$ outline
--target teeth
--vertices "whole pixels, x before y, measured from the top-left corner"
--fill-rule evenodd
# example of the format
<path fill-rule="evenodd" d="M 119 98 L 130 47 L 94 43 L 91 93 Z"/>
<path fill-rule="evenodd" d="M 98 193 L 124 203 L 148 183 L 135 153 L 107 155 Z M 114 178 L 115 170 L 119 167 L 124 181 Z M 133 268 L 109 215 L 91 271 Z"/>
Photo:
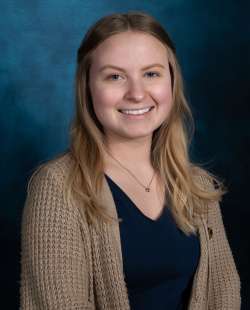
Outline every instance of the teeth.
<path fill-rule="evenodd" d="M 149 108 L 144 108 L 146 109 L 136 110 L 121 110 L 122 113 L 127 114 L 138 115 L 143 114 L 149 111 L 151 109 Z"/>

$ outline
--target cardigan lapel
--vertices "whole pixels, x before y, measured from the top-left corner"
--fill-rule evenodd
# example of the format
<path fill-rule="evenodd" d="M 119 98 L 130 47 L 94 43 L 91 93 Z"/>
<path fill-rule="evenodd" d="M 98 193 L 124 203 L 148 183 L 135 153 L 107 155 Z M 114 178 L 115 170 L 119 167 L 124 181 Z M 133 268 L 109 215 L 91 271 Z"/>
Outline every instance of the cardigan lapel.
<path fill-rule="evenodd" d="M 90 229 L 93 247 L 94 275 L 94 287 L 96 295 L 96 309 L 100 310 L 109 309 L 130 310 L 128 295 L 124 278 L 121 245 L 119 227 L 118 221 L 114 221 L 106 222 L 98 219 L 98 223 L 102 234 L 98 234 L 92 224 Z M 107 214 L 118 220 L 118 216 L 112 194 L 105 178 L 104 177 L 101 193 L 101 202 L 106 208 Z"/>
<path fill-rule="evenodd" d="M 209 273 L 209 250 L 208 237 L 206 220 L 201 217 L 201 224 L 198 230 L 198 234 L 200 243 L 200 258 L 198 266 L 194 277 L 192 290 L 190 298 L 189 306 L 189 310 L 206 310 L 208 303 L 208 295 Z"/>
<path fill-rule="evenodd" d="M 109 215 L 117 219 L 118 219 L 118 217 L 115 205 L 111 191 L 105 178 L 104 178 L 102 186 L 101 199 L 102 202 L 105 207 L 108 214 Z M 122 254 L 121 247 L 120 233 L 119 228 L 119 223 L 114 221 L 109 225 L 110 227 L 110 233 L 112 233 L 111 237 L 115 249 L 117 253 L 119 258 L 119 262 L 121 267 L 123 266 Z"/>

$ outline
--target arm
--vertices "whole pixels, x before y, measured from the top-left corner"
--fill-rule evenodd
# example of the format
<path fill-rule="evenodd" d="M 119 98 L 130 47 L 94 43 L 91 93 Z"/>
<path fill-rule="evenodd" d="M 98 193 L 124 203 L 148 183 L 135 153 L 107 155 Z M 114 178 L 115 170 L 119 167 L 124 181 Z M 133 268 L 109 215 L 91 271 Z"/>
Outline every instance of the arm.
<path fill-rule="evenodd" d="M 213 237 L 209 240 L 210 254 L 210 267 L 211 277 L 210 284 L 209 309 L 213 310 L 216 309 L 224 309 L 239 310 L 241 302 L 240 293 L 240 280 L 235 265 L 230 247 L 226 235 L 223 223 L 219 205 L 217 202 L 212 202 L 210 210 L 208 226 L 213 229 Z"/>
<path fill-rule="evenodd" d="M 29 310 L 62 309 L 95 309 L 88 300 L 88 272 L 85 248 L 84 244 L 85 240 L 81 232 L 81 224 L 80 214 L 75 211 L 67 209 L 63 202 L 62 187 L 62 181 L 55 178 L 49 168 L 45 167 L 38 174 L 32 182 L 23 213 L 22 230 L 22 264 L 21 287 L 21 309 Z"/>

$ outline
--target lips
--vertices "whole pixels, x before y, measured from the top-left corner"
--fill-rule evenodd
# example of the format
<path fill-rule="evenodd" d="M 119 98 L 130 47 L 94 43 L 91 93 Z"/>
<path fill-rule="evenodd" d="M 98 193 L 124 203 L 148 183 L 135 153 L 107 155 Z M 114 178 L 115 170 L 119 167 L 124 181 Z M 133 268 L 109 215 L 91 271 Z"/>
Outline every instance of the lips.
<path fill-rule="evenodd" d="M 145 109 L 131 110 L 120 110 L 118 111 L 124 114 L 137 115 L 139 115 L 149 112 L 151 108 L 143 108 Z"/>

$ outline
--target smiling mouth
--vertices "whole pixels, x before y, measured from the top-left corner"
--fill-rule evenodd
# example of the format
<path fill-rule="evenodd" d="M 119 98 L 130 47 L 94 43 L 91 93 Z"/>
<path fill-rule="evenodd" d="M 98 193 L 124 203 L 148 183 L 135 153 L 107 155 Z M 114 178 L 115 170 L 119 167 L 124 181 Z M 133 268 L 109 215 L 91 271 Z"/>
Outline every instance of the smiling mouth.
<path fill-rule="evenodd" d="M 136 110 L 120 110 L 118 111 L 124 114 L 139 115 L 149 112 L 152 108 L 153 107 L 149 108 L 148 108 Z"/>

